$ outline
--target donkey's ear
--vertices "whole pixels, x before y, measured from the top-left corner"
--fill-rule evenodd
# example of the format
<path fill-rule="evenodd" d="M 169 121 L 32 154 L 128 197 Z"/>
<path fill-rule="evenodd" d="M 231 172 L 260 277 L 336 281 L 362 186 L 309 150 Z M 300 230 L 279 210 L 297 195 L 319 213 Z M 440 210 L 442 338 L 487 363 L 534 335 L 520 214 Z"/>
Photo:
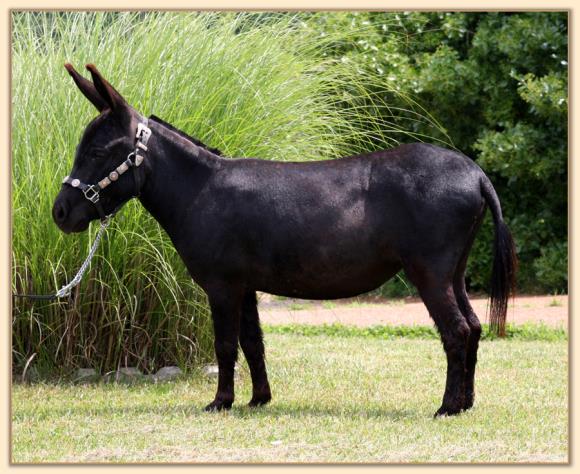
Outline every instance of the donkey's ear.
<path fill-rule="evenodd" d="M 112 111 L 121 111 L 127 109 L 128 105 L 121 95 L 103 78 L 97 69 L 93 64 L 87 64 L 86 67 L 90 72 L 96 89 L 107 105 Z"/>
<path fill-rule="evenodd" d="M 78 73 L 70 63 L 66 63 L 64 66 L 73 79 L 75 83 L 86 98 L 100 111 L 101 111 L 108 107 L 106 103 L 97 91 L 93 83 L 86 79 Z"/>

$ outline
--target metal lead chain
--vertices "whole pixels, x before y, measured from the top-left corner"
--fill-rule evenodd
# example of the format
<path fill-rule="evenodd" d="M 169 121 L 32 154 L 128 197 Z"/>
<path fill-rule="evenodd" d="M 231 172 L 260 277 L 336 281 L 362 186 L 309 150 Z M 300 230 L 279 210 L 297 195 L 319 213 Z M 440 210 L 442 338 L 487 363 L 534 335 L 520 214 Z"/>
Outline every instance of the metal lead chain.
<path fill-rule="evenodd" d="M 71 282 L 61 288 L 55 295 L 56 298 L 62 298 L 60 297 L 70 296 L 71 290 L 79 284 L 91 261 L 96 251 L 102 236 L 103 232 L 109 224 L 109 219 L 105 219 L 101 221 L 101 225 L 87 257 L 81 266 L 79 270 Z"/>

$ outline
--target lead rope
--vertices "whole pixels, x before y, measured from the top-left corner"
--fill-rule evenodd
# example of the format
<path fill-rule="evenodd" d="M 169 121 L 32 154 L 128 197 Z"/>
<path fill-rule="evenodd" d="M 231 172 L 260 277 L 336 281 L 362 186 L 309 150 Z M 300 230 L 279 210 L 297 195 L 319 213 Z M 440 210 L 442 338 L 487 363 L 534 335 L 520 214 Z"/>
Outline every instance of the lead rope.
<path fill-rule="evenodd" d="M 109 224 L 110 219 L 108 218 L 101 221 L 101 225 L 90 250 L 88 255 L 75 276 L 71 281 L 71 282 L 64 286 L 53 295 L 13 294 L 14 297 L 23 298 L 43 300 L 48 300 L 65 297 L 70 295 L 73 288 L 77 286 L 81 282 L 82 278 L 88 267 L 97 249 L 103 233 L 106 228 Z"/>

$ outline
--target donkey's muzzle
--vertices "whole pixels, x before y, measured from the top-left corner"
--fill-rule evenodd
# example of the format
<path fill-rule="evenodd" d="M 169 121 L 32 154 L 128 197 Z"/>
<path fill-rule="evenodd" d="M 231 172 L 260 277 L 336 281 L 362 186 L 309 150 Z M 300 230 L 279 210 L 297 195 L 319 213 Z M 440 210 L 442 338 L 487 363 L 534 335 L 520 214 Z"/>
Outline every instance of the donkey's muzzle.
<path fill-rule="evenodd" d="M 69 200 L 62 196 L 58 196 L 53 206 L 52 213 L 53 219 L 61 231 L 65 233 L 77 232 L 81 232 L 87 229 L 90 221 L 91 220 L 85 217 L 86 209 L 73 208 Z"/>

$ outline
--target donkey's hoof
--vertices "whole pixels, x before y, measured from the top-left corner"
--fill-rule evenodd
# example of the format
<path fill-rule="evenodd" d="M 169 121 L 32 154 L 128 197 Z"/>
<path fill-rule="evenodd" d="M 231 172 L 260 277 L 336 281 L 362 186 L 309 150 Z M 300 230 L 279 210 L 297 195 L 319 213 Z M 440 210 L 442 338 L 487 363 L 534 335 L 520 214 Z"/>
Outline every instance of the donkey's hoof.
<path fill-rule="evenodd" d="M 209 412 L 216 412 L 224 410 L 228 410 L 232 408 L 233 401 L 214 400 L 204 408 L 204 411 Z"/>
<path fill-rule="evenodd" d="M 434 415 L 434 418 L 438 418 L 440 417 L 456 415 L 462 411 L 462 408 L 456 407 L 449 407 L 441 406 Z"/>
<path fill-rule="evenodd" d="M 256 396 L 252 397 L 252 398 L 248 404 L 249 407 L 257 407 L 262 406 L 270 402 L 271 400 L 271 395 L 264 395 L 262 396 Z"/>

